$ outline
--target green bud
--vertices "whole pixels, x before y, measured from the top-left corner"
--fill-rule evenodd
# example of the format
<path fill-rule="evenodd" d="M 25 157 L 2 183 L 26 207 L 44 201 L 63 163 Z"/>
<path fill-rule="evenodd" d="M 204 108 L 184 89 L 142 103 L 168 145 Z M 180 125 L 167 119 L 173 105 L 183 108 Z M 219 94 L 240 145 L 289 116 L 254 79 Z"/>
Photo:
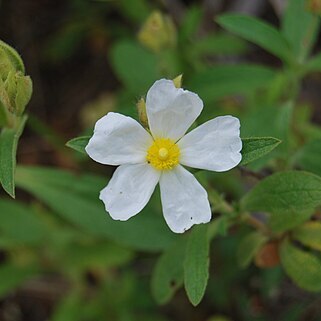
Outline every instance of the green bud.
<path fill-rule="evenodd" d="M 16 94 L 14 103 L 15 107 L 14 113 L 20 116 L 24 111 L 26 106 L 29 102 L 31 98 L 33 89 L 32 79 L 28 76 L 24 76 L 17 74 L 16 75 Z"/>
<path fill-rule="evenodd" d="M 142 98 L 136 103 L 139 119 L 139 120 L 143 127 L 147 129 L 149 128 L 148 120 L 147 115 L 146 108 L 146 104 L 144 98 Z"/>
<path fill-rule="evenodd" d="M 10 104 L 10 100 L 6 89 L 6 85 L 0 77 L 0 100 L 2 103 L 6 108 L 7 110 L 11 109 L 9 108 Z"/>
<path fill-rule="evenodd" d="M 183 75 L 181 73 L 180 75 L 173 79 L 174 84 L 176 88 L 181 88 L 182 86 L 182 79 Z"/>
<path fill-rule="evenodd" d="M 137 109 L 138 113 L 139 120 L 143 127 L 147 129 L 148 131 L 149 127 L 148 120 L 146 109 L 146 104 L 144 98 L 140 98 L 136 104 Z M 182 74 L 181 74 L 172 80 L 176 88 L 181 88 L 182 84 Z"/>
<path fill-rule="evenodd" d="M 0 78 L 0 127 L 4 126 L 9 123 L 9 111 L 8 106 L 10 106 L 9 96 L 8 95 L 5 88 L 5 85 L 1 77 Z"/>
<path fill-rule="evenodd" d="M 146 20 L 138 34 L 138 38 L 141 43 L 146 47 L 157 53 L 167 48 L 173 48 L 176 44 L 176 38 L 177 38 L 175 25 L 169 16 L 164 15 L 158 11 L 154 11 Z"/>
<path fill-rule="evenodd" d="M 17 51 L 7 44 L 0 40 L 0 75 L 3 81 L 7 78 L 9 71 L 20 72 L 24 74 L 25 72 L 25 68 L 22 60 L 20 56 L 17 52 Z"/>
<path fill-rule="evenodd" d="M 32 95 L 32 82 L 29 76 L 24 75 L 25 70 L 21 58 L 15 50 L 11 47 L 0 40 L 0 125 L 11 126 L 14 122 L 15 116 L 21 116 Z"/>
<path fill-rule="evenodd" d="M 7 108 L 12 114 L 14 111 L 14 102 L 16 93 L 16 89 L 15 72 L 14 73 L 11 69 L 8 74 L 6 79 L 4 83 L 6 93 L 8 97 L 7 104 Z"/>
<path fill-rule="evenodd" d="M 14 70 L 14 67 L 11 62 L 5 51 L 0 47 L 0 77 L 2 81 L 5 81 L 6 77 L 7 78 L 10 71 Z"/>
<path fill-rule="evenodd" d="M 32 93 L 32 82 L 30 76 L 25 76 L 18 72 L 15 74 L 11 71 L 8 76 L 4 84 L 6 93 L 8 98 L 6 100 L 7 104 L 6 105 L 8 110 L 13 114 L 20 116 L 23 112 L 31 97 Z"/>

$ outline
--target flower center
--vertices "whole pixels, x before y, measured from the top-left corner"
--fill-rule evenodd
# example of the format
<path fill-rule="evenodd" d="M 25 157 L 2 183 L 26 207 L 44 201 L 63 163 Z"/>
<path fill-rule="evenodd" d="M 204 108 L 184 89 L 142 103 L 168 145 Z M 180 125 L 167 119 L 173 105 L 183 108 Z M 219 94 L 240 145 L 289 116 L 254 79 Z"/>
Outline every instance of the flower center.
<path fill-rule="evenodd" d="M 170 170 L 174 168 L 179 162 L 180 151 L 178 147 L 172 139 L 158 138 L 154 142 L 148 149 L 146 158 L 148 163 L 149 163 L 154 167 L 159 170 Z"/>

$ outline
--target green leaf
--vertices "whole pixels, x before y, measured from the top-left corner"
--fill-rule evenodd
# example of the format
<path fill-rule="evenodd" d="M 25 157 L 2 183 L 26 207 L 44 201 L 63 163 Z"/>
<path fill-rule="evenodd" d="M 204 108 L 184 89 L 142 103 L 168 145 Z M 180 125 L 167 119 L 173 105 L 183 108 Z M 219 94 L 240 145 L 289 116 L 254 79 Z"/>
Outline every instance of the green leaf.
<path fill-rule="evenodd" d="M 215 20 L 224 28 L 233 33 L 238 35 L 243 38 L 261 47 L 285 61 L 289 61 L 291 54 L 287 41 L 279 31 L 271 25 L 268 24 L 256 18 L 248 16 L 236 14 L 223 14 Z"/>
<path fill-rule="evenodd" d="M 288 241 L 286 239 L 281 246 L 280 254 L 281 262 L 286 272 L 295 283 L 302 288 L 308 291 L 317 292 L 321 291 L 321 262 L 319 258 L 310 253 L 304 251 L 296 247 Z"/>
<path fill-rule="evenodd" d="M 0 226 L 1 235 L 7 239 L 12 240 L 20 244 L 40 244 L 45 239 L 47 232 L 47 228 L 35 214 L 27 205 L 22 203 L 9 201 L 10 200 L 0 199 L 0 219 L 1 223 Z"/>
<path fill-rule="evenodd" d="M 293 53 L 299 62 L 303 62 L 306 57 L 310 52 L 317 38 L 319 27 L 320 22 L 318 16 L 311 13 L 307 11 L 306 6 L 306 0 L 289 0 L 284 16 L 282 20 L 282 32 L 285 37 L 290 45 Z"/>
<path fill-rule="evenodd" d="M 186 238 L 183 236 L 169 248 L 164 252 L 158 260 L 156 264 L 152 275 L 151 284 L 152 293 L 155 299 L 158 304 L 164 304 L 168 302 L 172 298 L 175 293 L 183 284 L 183 274 L 184 276 L 183 264 L 186 246 Z"/>
<path fill-rule="evenodd" d="M 186 249 L 184 264 L 184 279 L 185 289 L 188 297 L 191 303 L 196 306 L 200 303 L 205 293 L 206 288 L 209 276 L 209 265 L 210 261 L 209 254 L 210 247 L 208 233 L 208 225 L 203 225 L 203 224 L 194 227 L 189 236 Z"/>
<path fill-rule="evenodd" d="M 189 40 L 191 40 L 192 36 L 196 33 L 202 21 L 203 13 L 203 12 L 199 6 L 190 6 L 186 11 L 184 15 L 183 21 L 181 22 L 179 30 L 179 39 L 184 45 Z"/>
<path fill-rule="evenodd" d="M 15 184 L 14 179 L 16 164 L 16 156 L 18 141 L 23 131 L 24 127 L 27 117 L 25 116 L 20 119 L 18 124 L 16 128 L 6 128 L 2 129 L 0 136 L 0 180 L 1 184 L 4 189 L 11 197 L 15 198 Z"/>
<path fill-rule="evenodd" d="M 78 176 L 66 171 L 54 170 L 39 168 L 18 167 L 16 176 L 17 186 L 24 189 L 29 192 L 66 220 L 90 234 L 104 238 L 112 239 L 118 243 L 136 249 L 148 251 L 158 251 L 163 249 L 170 245 L 174 238 L 174 234 L 170 232 L 165 223 L 160 212 L 160 207 L 158 202 L 153 208 L 153 198 L 144 210 L 138 215 L 125 222 L 115 221 L 106 213 L 103 204 L 99 199 L 99 192 L 107 183 L 107 179 L 105 180 L 91 175 L 83 176 Z"/>
<path fill-rule="evenodd" d="M 85 271 L 89 268 L 97 268 L 101 267 L 105 269 L 107 268 L 124 265 L 129 262 L 133 257 L 133 252 L 125 248 L 112 244 L 109 242 L 102 242 L 98 243 L 80 244 L 75 244 L 73 243 L 68 246 L 63 248 L 63 253 L 61 259 L 64 263 L 65 267 L 72 270 L 72 274 L 78 271 Z"/>
<path fill-rule="evenodd" d="M 244 268 L 248 266 L 251 262 L 256 254 L 262 246 L 267 240 L 267 237 L 262 234 L 258 232 L 252 232 L 248 234 L 241 240 L 241 241 L 238 247 L 237 254 L 237 259 L 238 265 L 242 268 Z"/>
<path fill-rule="evenodd" d="M 276 233 L 282 233 L 286 231 L 291 230 L 297 226 L 301 225 L 303 223 L 309 219 L 310 219 L 313 214 L 313 209 L 309 209 L 307 210 L 298 211 L 294 210 L 289 210 L 277 211 L 270 213 L 269 221 L 268 223 L 271 230 Z"/>
<path fill-rule="evenodd" d="M 145 18 L 149 15 L 150 11 L 148 1 L 144 0 L 133 0 L 129 1 L 125 0 L 120 0 L 116 2 L 113 2 L 118 6 L 119 6 L 121 11 L 120 12 L 125 15 L 133 21 L 136 22 L 142 23 Z"/>
<path fill-rule="evenodd" d="M 70 140 L 66 143 L 66 146 L 77 151 L 81 153 L 86 154 L 85 148 L 89 142 L 90 136 L 80 136 L 82 137 L 77 137 Z"/>
<path fill-rule="evenodd" d="M 294 230 L 292 236 L 293 234 L 293 238 L 299 241 L 303 244 L 313 249 L 315 249 L 321 251 L 321 222 L 315 221 L 310 221 L 312 222 L 308 222 Z"/>
<path fill-rule="evenodd" d="M 3 297 L 13 290 L 36 273 L 35 269 L 30 267 L 20 267 L 16 266 L 11 263 L 5 263 L 7 264 L 0 265 L 0 297 Z"/>
<path fill-rule="evenodd" d="M 304 69 L 305 67 L 305 72 L 317 71 L 321 71 L 321 53 L 318 53 L 317 55 L 313 57 L 305 64 Z"/>
<path fill-rule="evenodd" d="M 79 50 L 83 40 L 86 36 L 86 32 L 89 27 L 89 23 L 85 22 L 86 19 L 71 19 L 65 23 L 56 29 L 55 28 L 55 32 L 51 34 L 51 36 L 47 38 L 43 45 L 43 49 L 42 54 L 44 59 L 51 62 L 57 64 L 72 58 L 71 57 Z"/>
<path fill-rule="evenodd" d="M 57 305 L 54 310 L 50 320 L 53 321 L 80 321 L 83 316 L 83 312 L 81 308 L 83 305 L 83 300 L 82 298 L 79 290 L 74 290 L 66 295 L 65 295 Z"/>
<path fill-rule="evenodd" d="M 160 76 L 157 66 L 157 60 L 154 55 L 137 44 L 129 41 L 121 41 L 114 46 L 111 51 L 111 60 L 114 69 L 118 77 L 127 88 L 136 95 L 142 95 L 146 93 L 149 88 Z"/>
<path fill-rule="evenodd" d="M 243 114 L 240 120 L 242 125 L 241 128 L 241 135 L 244 137 L 261 137 L 270 137 L 270 136 L 279 138 L 282 142 L 277 148 L 259 159 L 249 164 L 249 168 L 256 171 L 267 165 L 270 160 L 276 158 L 281 158 L 288 159 L 289 157 L 290 130 L 291 118 L 292 120 L 293 105 L 290 101 L 280 105 L 265 105 L 258 109 L 257 108 Z"/>
<path fill-rule="evenodd" d="M 321 205 L 321 178 L 311 173 L 300 171 L 289 171 L 276 173 L 259 182 L 249 193 L 245 195 L 241 201 L 241 205 L 245 210 L 252 211 L 260 211 L 273 212 L 288 211 L 299 212 L 314 208 Z"/>
<path fill-rule="evenodd" d="M 261 157 L 270 152 L 280 144 L 281 142 L 279 139 L 271 137 L 253 137 L 251 138 L 242 138 L 242 150 L 241 152 L 242 156 L 242 160 L 240 164 L 241 165 L 245 165 Z"/>
<path fill-rule="evenodd" d="M 227 216 L 221 216 L 212 220 L 208 225 L 208 236 L 210 240 L 211 240 L 217 236 L 226 236 L 228 231 L 228 229 L 231 223 L 228 218 Z M 212 203 L 211 201 L 210 199 L 210 203 Z"/>
<path fill-rule="evenodd" d="M 221 98 L 228 95 L 237 94 L 248 94 L 260 88 L 267 86 L 272 82 L 276 75 L 275 70 L 259 65 L 237 64 L 239 65 L 221 65 L 210 68 L 202 72 L 197 73 L 193 76 L 187 86 L 194 91 L 205 101 L 210 101 Z"/>
<path fill-rule="evenodd" d="M 241 115 L 240 119 L 242 125 L 241 128 L 241 133 L 243 137 L 276 137 L 282 140 L 282 145 L 277 149 L 279 150 L 285 146 L 287 142 L 285 140 L 288 136 L 287 131 L 288 133 L 292 112 L 292 104 L 288 102 L 287 103 L 274 105 L 264 104 L 259 108 L 251 109 Z"/>
<path fill-rule="evenodd" d="M 107 178 L 101 177 L 97 175 L 91 174 L 85 174 L 79 175 L 73 172 L 46 167 L 24 166 L 18 166 L 16 174 L 17 178 L 17 185 L 21 187 L 21 181 L 26 180 L 30 181 L 31 186 L 39 177 L 39 184 L 45 184 L 52 188 L 64 190 L 70 190 L 74 194 L 78 195 L 82 198 L 93 201 L 96 200 L 100 190 L 105 187 L 108 181 Z M 71 182 L 76 179 L 77 183 Z"/>
<path fill-rule="evenodd" d="M 200 39 L 196 39 L 191 48 L 190 47 L 191 56 L 198 59 L 204 56 L 213 55 L 223 55 L 240 54 L 245 52 L 247 48 L 247 45 L 244 40 L 236 37 L 229 34 L 221 33 L 214 33 L 216 34 L 211 34 L 205 37 Z"/>
<path fill-rule="evenodd" d="M 298 152 L 295 158 L 295 163 L 301 167 L 303 169 L 314 173 L 320 176 L 321 176 L 321 139 L 317 139 L 309 142 L 302 147 Z"/>

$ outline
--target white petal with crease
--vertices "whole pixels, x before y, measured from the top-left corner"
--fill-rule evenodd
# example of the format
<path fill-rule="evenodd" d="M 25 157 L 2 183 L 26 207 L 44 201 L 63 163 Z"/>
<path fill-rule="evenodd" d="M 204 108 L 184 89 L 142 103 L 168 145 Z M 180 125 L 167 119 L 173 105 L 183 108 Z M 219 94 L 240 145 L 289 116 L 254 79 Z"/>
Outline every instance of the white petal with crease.
<path fill-rule="evenodd" d="M 149 124 L 151 132 L 155 138 L 169 138 L 176 141 L 183 136 L 202 111 L 203 103 L 197 94 L 175 87 L 173 81 L 162 79 L 155 82 L 148 92 L 146 98 L 146 107 Z"/>
<path fill-rule="evenodd" d="M 240 123 L 237 118 L 230 116 L 221 116 L 213 119 L 196 128 L 190 132 L 179 141 L 178 145 L 181 151 L 180 163 L 190 167 L 215 171 L 219 172 L 228 170 L 238 165 L 242 157 L 240 152 L 242 148 L 242 142 L 240 136 Z"/>
<path fill-rule="evenodd" d="M 98 120 L 95 126 L 94 133 L 86 147 L 86 151 L 89 156 L 96 161 L 103 164 L 115 165 L 144 163 L 146 160 L 146 153 L 148 148 L 153 142 L 152 138 L 148 132 L 135 120 L 129 117 L 116 113 L 110 112 L 105 116 Z"/>
<path fill-rule="evenodd" d="M 163 212 L 166 222 L 172 231 L 178 233 L 182 233 L 189 229 L 192 225 L 209 222 L 211 218 L 211 211 L 206 191 L 200 184 L 193 175 L 181 166 L 179 165 L 171 171 L 164 171 L 160 179 L 160 187 Z"/>
<path fill-rule="evenodd" d="M 114 220 L 119 220 L 124 221 L 140 212 L 148 202 L 160 178 L 160 171 L 157 171 L 148 164 L 135 164 L 133 165 L 122 165 L 117 168 L 109 183 L 100 193 L 100 199 L 104 202 L 106 210 Z"/>

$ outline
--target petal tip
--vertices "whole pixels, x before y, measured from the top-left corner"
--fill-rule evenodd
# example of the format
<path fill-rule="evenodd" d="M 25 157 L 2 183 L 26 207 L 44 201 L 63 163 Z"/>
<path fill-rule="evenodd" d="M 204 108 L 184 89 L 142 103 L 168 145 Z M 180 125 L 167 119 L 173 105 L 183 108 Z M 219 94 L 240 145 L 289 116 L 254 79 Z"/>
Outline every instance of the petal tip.
<path fill-rule="evenodd" d="M 211 221 L 211 217 L 201 222 L 195 222 L 183 228 L 174 228 L 169 226 L 170 230 L 175 233 L 180 234 L 182 234 L 191 229 L 193 226 L 201 224 L 206 224 L 210 222 Z"/>
<path fill-rule="evenodd" d="M 118 221 L 126 221 L 130 218 L 129 217 L 122 215 L 118 213 L 114 213 L 111 207 L 108 203 L 106 199 L 106 197 L 105 193 L 107 192 L 105 187 L 100 193 L 99 195 L 99 199 L 103 202 L 104 206 L 104 208 L 106 212 L 113 220 Z"/>

